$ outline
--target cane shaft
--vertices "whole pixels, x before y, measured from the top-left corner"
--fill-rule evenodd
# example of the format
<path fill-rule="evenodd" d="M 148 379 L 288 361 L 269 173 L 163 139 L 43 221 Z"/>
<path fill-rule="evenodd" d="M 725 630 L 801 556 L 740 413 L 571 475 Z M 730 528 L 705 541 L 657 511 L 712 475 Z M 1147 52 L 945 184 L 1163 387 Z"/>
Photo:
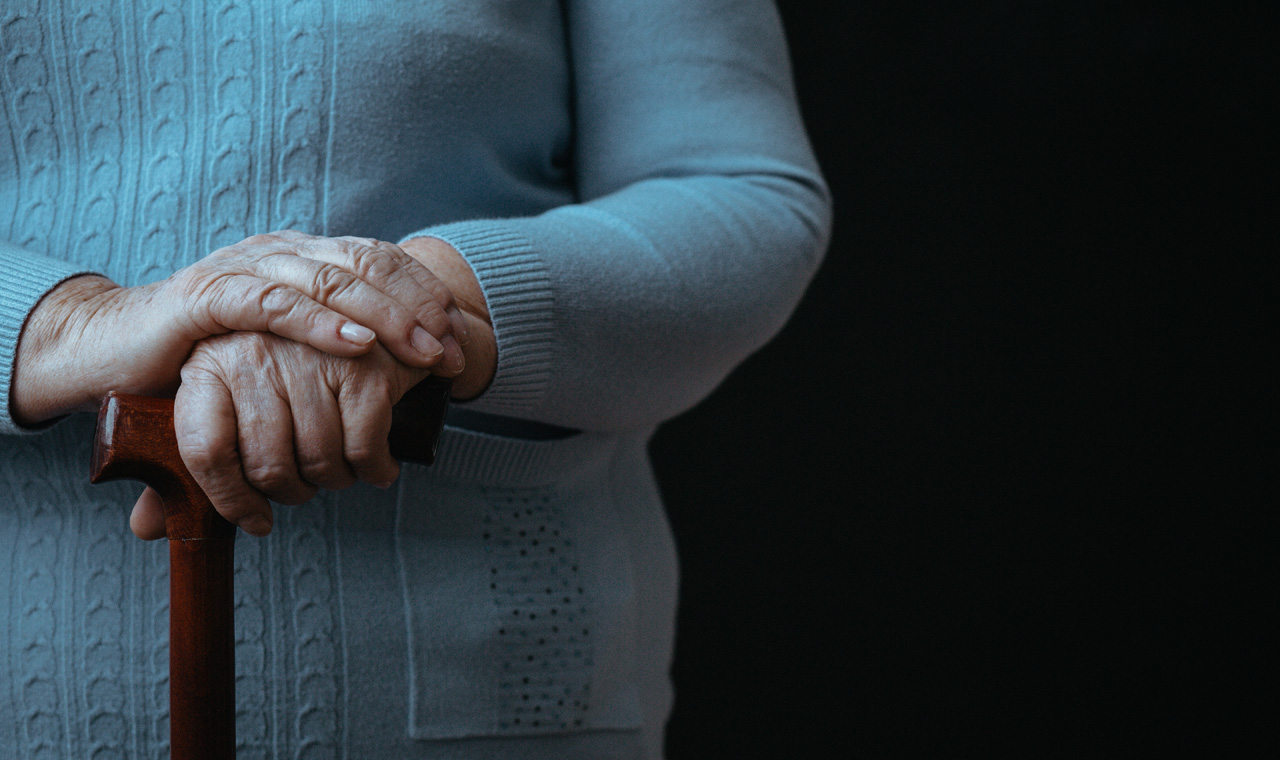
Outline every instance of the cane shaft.
<path fill-rule="evenodd" d="M 233 552 L 235 528 L 217 513 L 183 464 L 176 444 L 170 400 L 111 394 L 101 408 L 91 474 L 92 483 L 121 479 L 141 480 L 156 490 L 163 500 L 170 553 L 170 739 L 172 760 L 235 760 L 234 624 Z"/>
<path fill-rule="evenodd" d="M 170 667 L 171 755 L 174 760 L 223 760 L 235 757 L 235 702 L 233 552 L 234 530 L 225 537 L 200 540 L 173 540 L 169 541 L 171 582 L 170 599 Z"/>

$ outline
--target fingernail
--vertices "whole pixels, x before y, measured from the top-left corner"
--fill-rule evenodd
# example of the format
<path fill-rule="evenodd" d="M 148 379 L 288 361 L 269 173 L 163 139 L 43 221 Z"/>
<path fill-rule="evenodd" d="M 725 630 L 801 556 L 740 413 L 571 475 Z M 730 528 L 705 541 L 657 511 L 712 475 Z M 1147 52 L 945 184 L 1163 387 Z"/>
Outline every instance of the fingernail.
<path fill-rule="evenodd" d="M 422 327 L 415 327 L 411 335 L 411 342 L 415 349 L 425 357 L 431 359 L 439 356 L 444 350 L 442 345 Z"/>
<path fill-rule="evenodd" d="M 269 534 L 271 530 L 271 523 L 267 519 L 260 515 L 254 515 L 243 520 L 238 524 L 241 529 L 252 535 L 260 537 Z"/>
<path fill-rule="evenodd" d="M 451 319 L 454 331 L 460 345 L 465 346 L 468 344 L 470 339 L 469 332 L 466 326 L 466 321 L 459 309 L 452 309 Z"/>
<path fill-rule="evenodd" d="M 376 336 L 372 330 L 361 325 L 351 322 L 346 322 L 340 329 L 340 333 L 343 338 L 351 342 L 361 345 L 365 345 L 373 341 Z"/>
<path fill-rule="evenodd" d="M 443 370 L 454 375 L 459 374 L 465 369 L 465 355 L 458 343 L 452 335 L 447 335 L 443 340 L 446 345 L 446 358 L 440 365 Z"/>

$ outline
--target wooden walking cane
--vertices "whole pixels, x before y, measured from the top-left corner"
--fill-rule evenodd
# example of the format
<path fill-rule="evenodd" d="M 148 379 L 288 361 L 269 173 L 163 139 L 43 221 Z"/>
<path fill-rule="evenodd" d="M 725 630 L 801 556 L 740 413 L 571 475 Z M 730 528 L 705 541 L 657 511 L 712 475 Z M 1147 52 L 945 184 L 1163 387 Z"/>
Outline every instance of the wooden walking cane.
<path fill-rule="evenodd" d="M 174 432 L 172 400 L 112 393 L 101 403 L 91 468 L 91 483 L 122 479 L 140 480 L 157 491 L 164 501 L 165 525 L 170 551 L 170 739 L 172 760 L 228 760 L 235 757 L 235 706 L 233 552 L 236 529 L 216 512 L 181 460 Z M 452 381 L 432 376 L 411 390 L 394 409 L 390 440 L 392 455 L 403 461 L 430 464 L 434 459 Z"/>

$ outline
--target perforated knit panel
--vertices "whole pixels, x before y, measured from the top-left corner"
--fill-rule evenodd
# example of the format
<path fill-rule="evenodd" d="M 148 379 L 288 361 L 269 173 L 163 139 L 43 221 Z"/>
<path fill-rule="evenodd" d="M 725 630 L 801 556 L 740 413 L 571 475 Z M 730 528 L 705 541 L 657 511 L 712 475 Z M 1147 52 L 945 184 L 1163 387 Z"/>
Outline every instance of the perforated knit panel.
<path fill-rule="evenodd" d="M 484 517 L 486 552 L 492 556 L 490 571 L 493 602 L 504 622 L 499 630 L 501 675 L 498 719 L 501 730 L 522 733 L 551 733 L 583 726 L 589 711 L 593 661 L 590 633 L 592 623 L 586 591 L 580 576 L 579 560 L 572 532 L 549 488 L 533 492 L 492 494 L 490 513 Z"/>

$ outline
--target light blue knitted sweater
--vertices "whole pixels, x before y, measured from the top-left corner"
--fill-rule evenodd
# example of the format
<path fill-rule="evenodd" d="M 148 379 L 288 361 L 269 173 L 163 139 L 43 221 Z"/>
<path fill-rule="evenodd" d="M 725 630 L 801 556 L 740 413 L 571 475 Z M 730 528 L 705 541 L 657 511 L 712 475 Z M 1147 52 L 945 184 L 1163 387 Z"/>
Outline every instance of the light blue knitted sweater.
<path fill-rule="evenodd" d="M 360 487 L 281 510 L 269 539 L 240 538 L 237 549 L 237 679 L 240 758 L 657 758 L 671 699 L 668 677 L 676 594 L 676 558 L 644 448 L 656 425 L 696 403 L 786 320 L 821 258 L 829 222 L 828 201 L 797 116 L 777 15 L 768 0 L 5 0 L 0 7 L 0 396 L 7 400 L 15 350 L 25 317 L 45 292 L 69 276 L 96 270 L 126 285 L 152 281 L 250 234 L 279 228 L 399 239 L 421 231 L 451 241 L 475 268 L 491 309 L 499 346 L 499 372 L 474 411 L 580 430 L 571 437 L 536 441 L 449 426 L 434 468 L 406 467 L 397 488 L 386 492 Z M 91 421 L 79 416 L 33 434 L 0 416 L 0 582 L 0 758 L 167 757 L 165 548 L 132 539 L 125 519 L 138 487 L 86 485 Z"/>

